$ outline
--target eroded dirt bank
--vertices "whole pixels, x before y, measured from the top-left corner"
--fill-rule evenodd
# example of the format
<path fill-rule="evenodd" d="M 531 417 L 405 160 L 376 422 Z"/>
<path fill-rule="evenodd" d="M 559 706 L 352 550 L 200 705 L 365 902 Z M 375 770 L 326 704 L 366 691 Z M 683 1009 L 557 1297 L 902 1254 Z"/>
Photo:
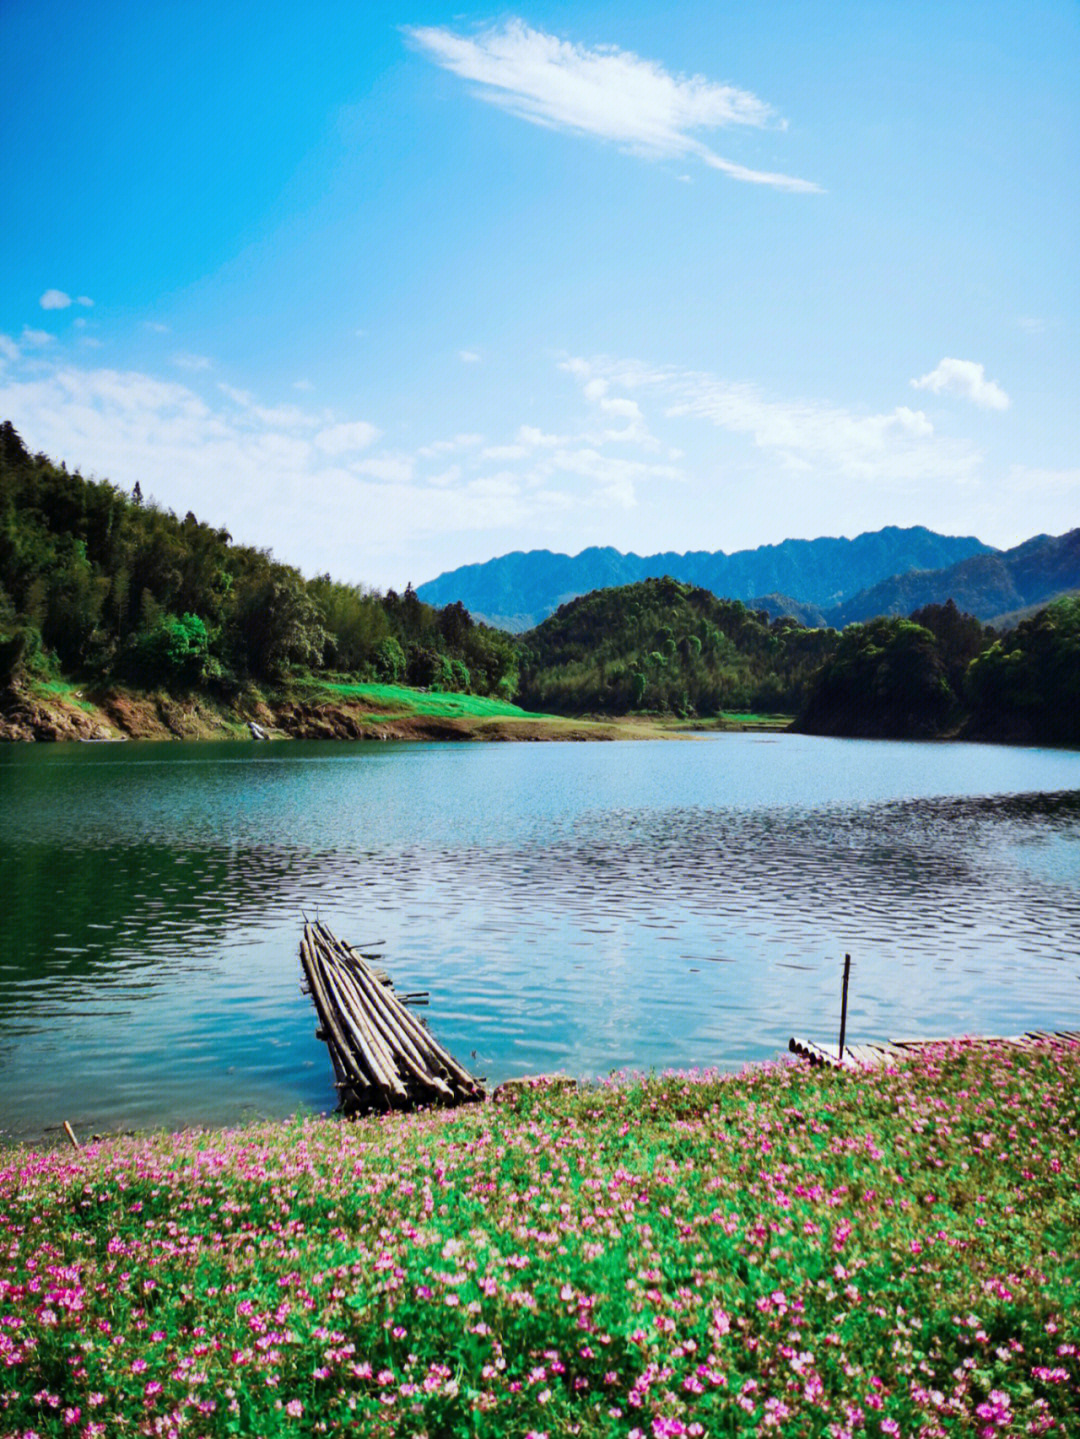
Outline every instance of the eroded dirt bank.
<path fill-rule="evenodd" d="M 0 694 L 0 742 L 235 739 L 251 737 L 247 722 L 254 721 L 274 739 L 415 740 L 572 740 L 658 737 L 663 732 L 648 721 L 603 721 L 521 717 L 451 717 L 394 711 L 360 699 L 321 701 L 258 697 L 227 704 L 202 695 L 185 697 L 127 691 L 45 693 L 16 685 Z"/>

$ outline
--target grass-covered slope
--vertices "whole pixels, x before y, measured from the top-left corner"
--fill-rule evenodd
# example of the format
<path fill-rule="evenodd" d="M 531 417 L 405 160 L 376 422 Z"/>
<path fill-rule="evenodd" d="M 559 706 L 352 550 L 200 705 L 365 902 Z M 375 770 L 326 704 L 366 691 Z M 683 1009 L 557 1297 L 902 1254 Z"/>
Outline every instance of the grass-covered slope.
<path fill-rule="evenodd" d="M 443 1115 L 347 1124 L 331 1120 L 95 1144 L 81 1151 L 0 1155 L 0 1432 L 15 1435 L 366 1435 L 655 1439 L 673 1435 L 942 1436 L 1080 1433 L 1080 1138 L 1080 1047 L 1026 1051 L 941 1049 L 900 1071 L 865 1078 L 784 1065 L 732 1077 L 661 1077 L 566 1095 L 538 1088 L 514 1108 L 490 1104 Z"/>

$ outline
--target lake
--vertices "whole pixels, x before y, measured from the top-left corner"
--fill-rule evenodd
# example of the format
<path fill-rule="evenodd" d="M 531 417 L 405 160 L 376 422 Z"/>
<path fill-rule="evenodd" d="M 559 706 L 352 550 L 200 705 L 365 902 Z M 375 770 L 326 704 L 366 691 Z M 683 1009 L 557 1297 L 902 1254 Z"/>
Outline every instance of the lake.
<path fill-rule="evenodd" d="M 79 1132 L 228 1123 L 333 1108 L 330 1062 L 299 980 L 298 943 L 304 915 L 320 917 L 349 942 L 380 949 L 399 990 L 429 990 L 431 1030 L 465 1064 L 490 1080 L 556 1068 L 583 1078 L 625 1069 L 740 1065 L 778 1055 L 793 1032 L 835 1043 L 843 953 L 853 954 L 849 1040 L 1080 1026 L 1080 753 L 976 745 L 869 742 L 747 732 L 668 742 L 503 744 L 248 743 L 7 746 L 0 748 L 0 1137 L 45 1138 L 66 1118 Z"/>

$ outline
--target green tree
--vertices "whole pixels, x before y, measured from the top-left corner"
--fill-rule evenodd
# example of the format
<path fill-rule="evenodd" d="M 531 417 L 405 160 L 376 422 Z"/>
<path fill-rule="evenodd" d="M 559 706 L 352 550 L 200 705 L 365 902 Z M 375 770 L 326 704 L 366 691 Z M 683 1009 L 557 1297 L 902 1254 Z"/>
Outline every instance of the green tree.
<path fill-rule="evenodd" d="M 944 666 L 932 633 L 907 619 L 888 617 L 845 628 L 835 652 L 820 668 L 813 680 L 797 727 L 806 732 L 855 736 L 916 737 L 938 735 L 956 714 L 956 703 L 945 678 Z"/>

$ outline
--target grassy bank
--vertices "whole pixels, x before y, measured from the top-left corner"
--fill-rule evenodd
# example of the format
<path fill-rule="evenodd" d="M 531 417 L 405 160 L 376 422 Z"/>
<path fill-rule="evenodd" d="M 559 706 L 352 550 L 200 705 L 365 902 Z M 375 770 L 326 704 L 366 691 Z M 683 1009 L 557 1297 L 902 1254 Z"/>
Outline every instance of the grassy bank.
<path fill-rule="evenodd" d="M 893 1435 L 1076 1433 L 1080 1424 L 1080 1196 L 1080 1048 L 1026 1052 L 942 1050 L 898 1072 L 869 1079 L 784 1065 L 733 1077 L 663 1077 L 563 1095 L 538 1087 L 517 1104 L 349 1125 L 332 1120 L 105 1143 L 77 1152 L 7 1152 L 0 1180 L 0 1433 L 25 1436 L 358 1434 L 452 1436 Z"/>
<path fill-rule="evenodd" d="M 251 688 L 229 701 L 202 691 L 179 693 L 131 687 L 96 690 L 67 681 L 26 681 L 0 694 L 0 741 L 76 741 L 130 739 L 250 739 L 248 720 L 257 721 L 273 738 L 427 740 L 600 740 L 660 738 L 692 729 L 777 728 L 786 722 L 775 717 L 738 716 L 701 723 L 641 714 L 572 718 L 533 712 L 499 698 L 396 685 L 298 677 L 276 687 Z"/>

